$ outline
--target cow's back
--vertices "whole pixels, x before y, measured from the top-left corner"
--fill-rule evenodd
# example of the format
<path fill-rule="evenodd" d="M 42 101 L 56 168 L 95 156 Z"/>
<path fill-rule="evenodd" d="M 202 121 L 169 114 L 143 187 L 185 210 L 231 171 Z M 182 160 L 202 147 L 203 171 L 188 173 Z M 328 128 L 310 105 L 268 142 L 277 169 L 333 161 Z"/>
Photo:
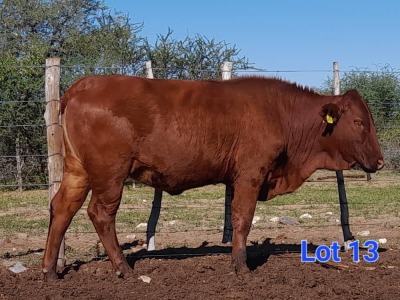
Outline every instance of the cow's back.
<path fill-rule="evenodd" d="M 132 174 L 138 180 L 154 186 L 161 184 L 164 189 L 180 186 L 178 191 L 200 185 L 230 181 L 235 175 L 235 165 L 239 159 L 237 151 L 239 146 L 243 148 L 248 145 L 249 150 L 241 149 L 242 154 L 248 151 L 249 155 L 262 151 L 263 143 L 256 143 L 265 138 L 264 132 L 279 132 L 270 127 L 277 126 L 276 113 L 262 111 L 260 105 L 263 99 L 258 99 L 253 91 L 244 89 L 239 85 L 210 81 L 152 80 L 126 76 L 92 76 L 79 81 L 70 88 L 62 102 L 67 103 L 65 111 L 65 121 L 69 139 L 73 143 L 77 156 L 90 168 L 95 168 L 94 156 L 107 157 L 106 151 L 115 151 L 132 160 Z"/>

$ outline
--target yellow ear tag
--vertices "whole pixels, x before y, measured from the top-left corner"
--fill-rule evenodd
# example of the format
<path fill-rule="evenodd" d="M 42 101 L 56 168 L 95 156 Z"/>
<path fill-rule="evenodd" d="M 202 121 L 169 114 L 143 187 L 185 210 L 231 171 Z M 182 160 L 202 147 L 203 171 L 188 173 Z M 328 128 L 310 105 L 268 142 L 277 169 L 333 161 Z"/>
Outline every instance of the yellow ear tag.
<path fill-rule="evenodd" d="M 328 114 L 327 113 L 326 118 L 327 123 L 332 124 L 334 123 L 333 120 L 332 116 L 331 116 Z"/>

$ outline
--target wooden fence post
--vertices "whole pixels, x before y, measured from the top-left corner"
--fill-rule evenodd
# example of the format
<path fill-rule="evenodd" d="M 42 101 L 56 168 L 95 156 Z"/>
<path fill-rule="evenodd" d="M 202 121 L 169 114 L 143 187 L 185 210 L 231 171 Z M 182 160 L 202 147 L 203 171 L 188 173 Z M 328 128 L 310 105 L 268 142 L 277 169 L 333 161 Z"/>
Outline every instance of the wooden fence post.
<path fill-rule="evenodd" d="M 340 93 L 340 86 L 339 71 L 338 62 L 334 62 L 333 64 L 334 72 L 334 83 L 333 81 L 334 87 L 334 95 L 339 95 Z M 371 175 L 370 173 L 366 173 L 367 175 L 367 181 L 370 181 L 371 179 Z"/>
<path fill-rule="evenodd" d="M 340 84 L 339 73 L 339 69 L 338 62 L 333 62 L 334 79 L 333 83 L 334 91 L 334 95 L 339 95 L 340 93 Z"/>
<path fill-rule="evenodd" d="M 233 62 L 224 62 L 221 68 L 222 74 L 222 80 L 230 80 L 232 75 Z"/>
<path fill-rule="evenodd" d="M 63 173 L 62 137 L 62 126 L 60 120 L 59 108 L 60 96 L 60 58 L 46 58 L 45 85 L 45 92 L 46 108 L 44 116 L 46 122 L 47 132 L 48 156 L 49 186 L 49 206 L 52 199 L 57 192 L 60 186 Z M 64 267 L 65 263 L 65 242 L 63 238 L 60 248 L 57 264 L 60 267 Z"/>
<path fill-rule="evenodd" d="M 19 192 L 22 192 L 23 190 L 23 183 L 22 172 L 23 164 L 24 164 L 20 153 L 21 151 L 20 146 L 20 142 L 18 137 L 17 136 L 15 143 L 16 151 L 17 177 L 17 183 Z"/>
<path fill-rule="evenodd" d="M 145 65 L 146 69 L 146 77 L 150 79 L 154 79 L 154 76 L 152 68 L 152 62 L 150 61 L 146 61 Z"/>

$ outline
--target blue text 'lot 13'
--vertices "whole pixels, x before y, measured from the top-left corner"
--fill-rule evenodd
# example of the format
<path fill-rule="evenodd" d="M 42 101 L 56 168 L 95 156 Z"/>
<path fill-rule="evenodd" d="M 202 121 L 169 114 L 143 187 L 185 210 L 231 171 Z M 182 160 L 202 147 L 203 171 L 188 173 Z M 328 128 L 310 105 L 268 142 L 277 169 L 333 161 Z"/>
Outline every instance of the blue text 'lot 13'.
<path fill-rule="evenodd" d="M 325 263 L 331 260 L 334 262 L 342 262 L 339 254 L 340 250 L 340 246 L 338 242 L 334 241 L 330 246 L 326 245 L 321 245 L 316 248 L 314 257 L 312 253 L 308 253 L 308 245 L 307 240 L 301 240 L 301 262 L 320 262 Z M 379 259 L 379 255 L 378 251 L 379 245 L 377 241 L 371 240 L 366 240 L 363 245 L 367 250 L 367 254 L 361 256 L 363 260 L 370 263 L 375 262 Z M 359 248 L 360 244 L 358 240 L 348 243 L 349 251 L 352 251 L 353 262 L 360 262 L 360 257 Z"/>

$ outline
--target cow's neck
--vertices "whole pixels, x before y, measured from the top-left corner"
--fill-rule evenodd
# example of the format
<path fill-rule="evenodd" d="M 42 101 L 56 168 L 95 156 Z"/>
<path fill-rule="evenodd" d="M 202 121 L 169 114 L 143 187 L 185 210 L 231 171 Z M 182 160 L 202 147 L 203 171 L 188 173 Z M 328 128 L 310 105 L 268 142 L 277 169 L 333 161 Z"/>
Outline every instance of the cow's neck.
<path fill-rule="evenodd" d="M 287 135 L 287 139 L 286 143 L 287 147 L 287 154 L 292 164 L 292 168 L 298 170 L 299 175 L 301 175 L 301 180 L 306 180 L 315 170 L 326 167 L 328 156 L 322 147 L 321 139 L 324 139 L 323 133 L 326 127 L 320 114 L 323 105 L 332 101 L 333 97 L 329 96 L 319 96 L 314 95 L 313 97 L 305 97 L 296 101 L 290 101 L 287 110 L 287 114 L 291 118 L 286 129 Z"/>
<path fill-rule="evenodd" d="M 322 149 L 321 140 L 326 137 L 321 136 L 326 126 L 323 122 L 319 113 L 323 105 L 331 101 L 334 97 L 320 96 L 321 97 L 306 98 L 301 101 L 290 101 L 288 106 L 284 115 L 288 117 L 286 132 L 287 139 L 285 153 L 288 159 L 287 164 L 281 167 L 276 173 L 272 175 L 276 182 L 275 188 L 271 189 L 268 198 L 294 191 L 318 169 L 327 169 L 331 170 L 344 169 L 348 169 L 348 164 L 344 163 L 339 153 L 329 153 Z"/>

